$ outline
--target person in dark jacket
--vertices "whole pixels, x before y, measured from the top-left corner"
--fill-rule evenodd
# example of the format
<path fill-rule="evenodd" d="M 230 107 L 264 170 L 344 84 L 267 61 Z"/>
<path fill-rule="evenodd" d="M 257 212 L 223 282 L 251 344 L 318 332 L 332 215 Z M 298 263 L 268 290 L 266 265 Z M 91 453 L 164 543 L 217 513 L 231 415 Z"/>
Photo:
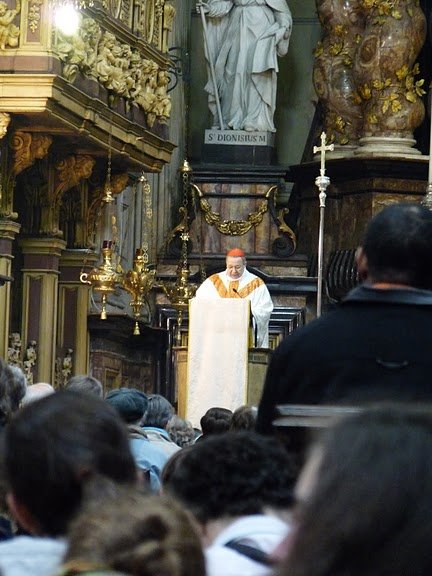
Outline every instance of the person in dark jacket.
<path fill-rule="evenodd" d="M 274 352 L 268 370 L 257 417 L 257 431 L 270 434 L 277 404 L 341 404 L 356 405 L 371 401 L 386 400 L 419 401 L 432 400 L 432 212 L 418 204 L 398 204 L 386 207 L 371 220 L 367 229 L 363 245 L 357 252 L 357 269 L 363 284 L 350 292 L 340 305 L 287 337 Z"/>

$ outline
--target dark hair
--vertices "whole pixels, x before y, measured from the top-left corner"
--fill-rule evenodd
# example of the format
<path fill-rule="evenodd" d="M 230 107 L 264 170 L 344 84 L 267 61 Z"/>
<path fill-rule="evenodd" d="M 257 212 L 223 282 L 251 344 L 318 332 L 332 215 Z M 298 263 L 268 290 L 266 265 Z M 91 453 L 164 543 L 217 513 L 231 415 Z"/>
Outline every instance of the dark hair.
<path fill-rule="evenodd" d="M 175 497 L 203 523 L 215 519 L 227 516 L 238 516 L 263 513 L 264 509 L 268 507 L 287 509 L 291 502 L 291 488 L 293 479 L 290 472 L 288 456 L 276 440 L 248 432 L 229 432 L 223 435 L 214 435 L 201 442 L 186 448 L 187 452 L 177 459 L 164 485 L 164 489 Z"/>
<path fill-rule="evenodd" d="M 97 379 L 89 375 L 75 375 L 69 379 L 65 387 L 68 390 L 88 393 L 103 398 L 103 387 L 101 382 Z"/>
<path fill-rule="evenodd" d="M 417 288 L 432 289 L 432 212 L 419 204 L 411 204 L 403 203 L 387 206 L 372 219 L 367 228 L 363 245 L 364 252 L 367 258 L 369 275 L 374 282 L 381 281 L 406 284 Z"/>
<path fill-rule="evenodd" d="M 11 372 L 12 379 L 9 382 L 9 394 L 11 407 L 11 411 L 14 412 L 19 409 L 20 403 L 26 394 L 27 386 L 27 380 L 25 375 L 23 371 L 19 366 L 13 365 L 8 365 L 9 369 Z"/>
<path fill-rule="evenodd" d="M 238 407 L 233 413 L 230 425 L 230 431 L 241 430 L 255 430 L 256 421 L 257 417 L 257 407 L 245 406 Z"/>
<path fill-rule="evenodd" d="M 431 543 L 432 535 L 432 416 L 399 406 L 371 410 L 349 418 L 329 430 L 313 451 L 317 464 L 311 488 L 297 507 L 297 522 L 286 561 L 281 571 L 283 576 L 377 576 L 388 574 L 404 576 L 429 574 L 432 569 Z"/>
<path fill-rule="evenodd" d="M 118 483 L 133 483 L 136 477 L 135 465 L 129 446 L 127 430 L 117 414 L 106 402 L 94 396 L 67 391 L 60 391 L 26 406 L 13 417 L 5 431 L 5 472 L 9 487 L 19 502 L 26 506 L 38 525 L 38 531 L 50 535 L 60 535 L 65 533 L 69 522 L 80 506 L 86 482 L 95 476 L 103 475 Z"/>
<path fill-rule="evenodd" d="M 218 434 L 228 431 L 233 413 L 231 410 L 219 407 L 214 407 L 207 410 L 207 412 L 201 417 L 200 424 L 203 435 Z"/>
<path fill-rule="evenodd" d="M 204 557 L 200 540 L 186 512 L 171 500 L 165 497 L 145 496 L 134 490 L 123 490 L 113 498 L 104 501 L 102 507 L 98 501 L 88 505 L 71 525 L 68 548 L 65 558 L 65 569 L 85 565 L 98 569 L 102 566 L 129 574 L 144 576 L 205 576 Z"/>
<path fill-rule="evenodd" d="M 148 404 L 147 409 L 142 420 L 142 426 L 156 427 L 164 429 L 175 412 L 173 407 L 169 401 L 163 396 L 157 394 L 148 395 Z"/>
<path fill-rule="evenodd" d="M 14 376 L 8 364 L 0 357 L 0 428 L 4 426 L 10 418 L 12 409 L 10 392 L 13 385 Z"/>
<path fill-rule="evenodd" d="M 193 449 L 193 445 L 188 445 L 177 451 L 172 454 L 167 461 L 163 467 L 161 474 L 161 483 L 163 488 L 165 485 L 169 488 L 173 474 L 176 472 L 178 466 L 181 466 L 181 461 L 190 450 Z"/>

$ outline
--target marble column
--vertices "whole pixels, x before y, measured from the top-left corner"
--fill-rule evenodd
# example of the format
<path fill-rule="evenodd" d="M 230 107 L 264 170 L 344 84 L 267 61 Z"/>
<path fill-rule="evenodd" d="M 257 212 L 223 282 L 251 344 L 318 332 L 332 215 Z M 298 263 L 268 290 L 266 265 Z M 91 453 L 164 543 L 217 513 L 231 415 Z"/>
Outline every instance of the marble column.
<path fill-rule="evenodd" d="M 20 228 L 20 224 L 10 219 L 0 219 L 0 274 L 10 278 L 11 274 L 13 255 L 13 242 Z M 0 356 L 7 359 L 10 318 L 11 282 L 6 282 L 0 289 Z"/>
<path fill-rule="evenodd" d="M 360 0 L 316 0 L 317 11 L 324 34 L 323 38 L 316 47 L 313 77 L 314 86 L 323 108 L 323 127 L 330 141 L 335 143 L 335 150 L 330 156 L 338 156 L 351 155 L 358 144 L 363 120 L 363 115 L 361 99 L 352 97 L 356 90 L 354 70 L 354 62 L 358 44 L 358 39 L 363 33 L 365 22 Z"/>
<path fill-rule="evenodd" d="M 42 381 L 54 384 L 54 372 L 57 335 L 59 259 L 67 243 L 59 238 L 41 237 L 39 238 L 25 238 L 20 240 L 23 257 L 22 327 L 21 331 L 24 349 L 32 339 L 36 342 L 37 361 L 33 369 L 34 382 Z"/>
<path fill-rule="evenodd" d="M 417 0 L 402 0 L 392 8 L 389 1 L 385 6 L 377 5 L 382 3 L 362 3 L 366 22 L 365 29 L 356 53 L 354 68 L 359 97 L 364 101 L 364 122 L 359 147 L 355 154 L 369 155 L 374 154 L 393 156 L 421 154 L 414 147 L 416 142 L 413 136 L 414 131 L 423 121 L 425 112 L 422 97 L 425 93 L 420 68 L 416 61 L 426 37 L 426 18 Z"/>

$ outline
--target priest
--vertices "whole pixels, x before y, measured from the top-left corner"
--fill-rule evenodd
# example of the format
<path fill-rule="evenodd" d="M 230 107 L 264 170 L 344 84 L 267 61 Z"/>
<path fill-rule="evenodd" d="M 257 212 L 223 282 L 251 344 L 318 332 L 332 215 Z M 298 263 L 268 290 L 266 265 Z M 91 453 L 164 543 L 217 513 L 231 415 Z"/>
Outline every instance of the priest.
<path fill-rule="evenodd" d="M 273 306 L 270 294 L 263 280 L 247 270 L 245 254 L 243 250 L 236 248 L 227 252 L 226 261 L 226 270 L 220 273 L 214 274 L 205 280 L 196 292 L 196 297 L 202 299 L 229 298 L 246 298 L 250 301 L 253 326 L 255 337 L 255 347 L 268 347 L 268 325 Z"/>

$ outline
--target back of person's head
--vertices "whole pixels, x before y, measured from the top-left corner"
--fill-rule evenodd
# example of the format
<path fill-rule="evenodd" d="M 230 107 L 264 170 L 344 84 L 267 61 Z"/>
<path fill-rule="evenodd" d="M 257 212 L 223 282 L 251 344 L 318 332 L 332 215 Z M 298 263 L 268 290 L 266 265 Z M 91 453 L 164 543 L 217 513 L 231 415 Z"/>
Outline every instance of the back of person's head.
<path fill-rule="evenodd" d="M 372 219 L 367 228 L 363 245 L 363 249 L 367 259 L 368 275 L 375 282 L 399 283 L 422 289 L 432 289 L 432 212 L 420 204 L 402 204 L 387 206 Z"/>
<path fill-rule="evenodd" d="M 21 401 L 21 406 L 25 406 L 37 400 L 55 393 L 55 390 L 51 384 L 43 382 L 38 383 L 27 386 L 26 391 Z"/>
<path fill-rule="evenodd" d="M 168 422 L 166 426 L 167 431 L 171 440 L 181 447 L 187 446 L 193 444 L 196 436 L 196 433 L 191 423 L 188 421 L 174 414 Z"/>
<path fill-rule="evenodd" d="M 179 500 L 203 524 L 220 518 L 241 516 L 262 513 L 268 508 L 287 510 L 291 503 L 293 479 L 288 456 L 283 448 L 275 439 L 261 436 L 251 432 L 229 432 L 223 435 L 210 436 L 206 440 L 186 448 L 187 452 L 178 458 L 165 483 L 164 490 Z"/>
<path fill-rule="evenodd" d="M 97 379 L 89 375 L 75 375 L 69 379 L 65 387 L 68 390 L 92 394 L 99 397 L 103 398 L 103 387 L 101 382 Z"/>
<path fill-rule="evenodd" d="M 166 398 L 157 394 L 148 395 L 148 406 L 143 418 L 142 423 L 143 426 L 155 427 L 165 429 L 169 420 L 171 419 L 175 412 L 174 408 Z"/>
<path fill-rule="evenodd" d="M 230 425 L 230 431 L 243 430 L 255 430 L 256 421 L 257 417 L 257 408 L 252 406 L 245 406 L 238 407 L 233 413 Z"/>
<path fill-rule="evenodd" d="M 66 391 L 60 391 L 26 406 L 16 413 L 6 428 L 4 438 L 4 462 L 10 500 L 25 508 L 31 517 L 31 531 L 39 534 L 60 535 L 64 534 L 71 519 L 78 510 L 87 484 L 105 477 L 114 482 L 125 483 L 135 483 L 136 473 L 135 464 L 129 448 L 128 435 L 125 426 L 114 410 L 104 401 L 93 396 Z"/>
<path fill-rule="evenodd" d="M 230 425 L 233 413 L 231 410 L 219 407 L 214 407 L 207 410 L 200 420 L 200 424 L 203 436 L 223 433 L 229 430 Z"/>
<path fill-rule="evenodd" d="M 9 365 L 0 357 L 0 428 L 4 426 L 10 418 L 12 410 L 10 392 L 10 390 L 13 385 L 13 374 Z"/>
<path fill-rule="evenodd" d="M 148 396 L 141 391 L 133 388 L 120 388 L 111 391 L 106 395 L 105 400 L 116 410 L 123 420 L 125 422 L 129 424 L 136 423 L 140 423 L 148 406 Z"/>
<path fill-rule="evenodd" d="M 9 370 L 10 368 L 12 374 L 12 378 L 10 382 L 9 392 L 11 407 L 12 412 L 15 412 L 20 406 L 22 400 L 26 393 L 27 387 L 27 380 L 25 375 L 23 371 L 19 366 L 13 365 L 9 365 Z"/>
<path fill-rule="evenodd" d="M 135 491 L 121 491 L 116 497 L 104 502 L 103 506 L 96 502 L 87 506 L 72 524 L 69 533 L 68 550 L 65 557 L 65 568 L 84 565 L 91 569 L 103 567 L 141 576 L 205 576 L 204 558 L 200 540 L 186 512 L 174 502 L 164 497 L 145 496 Z"/>
<path fill-rule="evenodd" d="M 432 539 L 432 521 L 430 513 L 432 506 L 432 416 L 398 406 L 371 410 L 344 420 L 326 432 L 322 440 L 315 445 L 300 477 L 296 490 L 298 501 L 296 516 L 297 525 L 290 543 L 287 559 L 282 574 L 288 576 L 380 576 L 384 574 L 399 576 L 429 574 L 432 569 L 430 546 Z"/>

